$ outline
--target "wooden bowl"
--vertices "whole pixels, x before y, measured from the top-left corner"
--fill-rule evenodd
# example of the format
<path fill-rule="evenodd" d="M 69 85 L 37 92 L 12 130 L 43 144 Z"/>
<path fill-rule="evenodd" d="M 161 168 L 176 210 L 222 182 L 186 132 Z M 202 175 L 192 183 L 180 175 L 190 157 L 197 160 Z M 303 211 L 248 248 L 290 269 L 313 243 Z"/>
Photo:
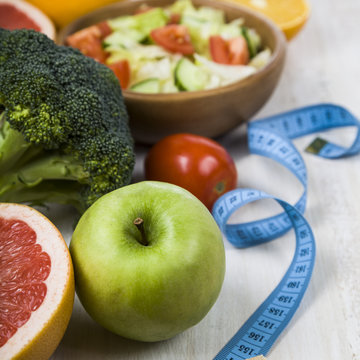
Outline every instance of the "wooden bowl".
<path fill-rule="evenodd" d="M 241 17 L 244 19 L 246 25 L 257 30 L 262 39 L 263 44 L 271 49 L 272 53 L 271 59 L 266 66 L 252 75 L 235 83 L 215 89 L 199 91 L 162 94 L 146 94 L 125 90 L 123 92 L 130 119 L 130 127 L 135 141 L 142 143 L 153 144 L 163 137 L 173 133 L 186 132 L 214 138 L 226 133 L 248 120 L 264 105 L 271 95 L 277 84 L 284 65 L 286 49 L 286 39 L 282 32 L 272 21 L 249 9 L 236 4 L 219 0 L 193 0 L 194 6 L 208 6 L 224 10 L 228 21 Z M 68 35 L 88 26 L 104 20 L 127 14 L 132 14 L 143 3 L 153 6 L 167 6 L 174 0 L 133 0 L 115 3 L 92 12 L 78 19 L 59 32 L 58 43 L 63 44 Z"/>

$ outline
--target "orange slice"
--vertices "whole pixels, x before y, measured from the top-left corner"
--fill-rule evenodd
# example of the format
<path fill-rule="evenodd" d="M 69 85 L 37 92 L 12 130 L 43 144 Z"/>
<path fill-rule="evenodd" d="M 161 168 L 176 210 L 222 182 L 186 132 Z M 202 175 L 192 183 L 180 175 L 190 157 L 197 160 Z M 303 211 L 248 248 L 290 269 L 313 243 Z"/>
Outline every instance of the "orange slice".
<path fill-rule="evenodd" d="M 308 19 L 310 12 L 310 7 L 307 0 L 232 0 L 239 4 L 244 5 L 264 14 L 275 22 L 284 32 L 288 40 L 294 37 L 301 29 L 305 24 Z"/>
<path fill-rule="evenodd" d="M 37 360 L 48 359 L 57 347 L 67 327 L 72 312 L 74 297 L 74 281 L 73 268 L 68 248 L 60 233 L 48 219 L 36 210 L 24 205 L 0 203 L 0 350 L 0 359 L 16 359 Z"/>

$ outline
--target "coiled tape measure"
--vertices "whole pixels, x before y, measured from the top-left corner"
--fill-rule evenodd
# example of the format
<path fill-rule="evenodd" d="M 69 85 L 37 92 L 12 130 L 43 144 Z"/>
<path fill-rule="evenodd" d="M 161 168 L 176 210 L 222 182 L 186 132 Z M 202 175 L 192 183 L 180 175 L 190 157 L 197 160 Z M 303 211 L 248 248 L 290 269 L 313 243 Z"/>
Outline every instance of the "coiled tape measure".
<path fill-rule="evenodd" d="M 299 179 L 305 190 L 294 206 L 261 191 L 250 189 L 236 189 L 225 194 L 217 200 L 213 208 L 213 215 L 222 232 L 235 247 L 243 248 L 270 241 L 286 233 L 289 229 L 293 228 L 296 236 L 296 248 L 291 264 L 280 282 L 268 297 L 250 317 L 217 355 L 213 360 L 234 360 L 247 359 L 262 355 L 266 355 L 280 334 L 288 324 L 300 304 L 310 281 L 315 260 L 315 241 L 311 228 L 303 215 L 306 206 L 307 188 L 307 173 L 304 160 L 290 140 L 309 134 L 339 127 L 353 126 L 357 128 L 357 135 L 351 146 L 347 148 L 317 138 L 307 147 L 306 151 L 325 158 L 332 159 L 353 155 L 360 152 L 360 122 L 349 112 L 345 108 L 331 104 L 321 104 L 307 107 L 248 123 L 248 142 L 250 153 L 261 155 L 275 160 L 291 171 Z M 270 198 L 278 202 L 283 207 L 284 211 L 278 215 L 244 224 L 226 224 L 232 214 L 242 206 L 251 202 Z"/>

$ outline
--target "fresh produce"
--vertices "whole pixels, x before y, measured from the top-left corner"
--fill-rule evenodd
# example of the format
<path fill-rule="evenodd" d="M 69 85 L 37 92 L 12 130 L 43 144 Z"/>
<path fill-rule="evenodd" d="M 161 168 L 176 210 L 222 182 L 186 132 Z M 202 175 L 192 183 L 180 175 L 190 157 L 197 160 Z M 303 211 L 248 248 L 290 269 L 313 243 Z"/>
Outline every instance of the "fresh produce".
<path fill-rule="evenodd" d="M 96 58 L 108 65 L 116 64 L 120 61 L 127 61 L 129 65 L 125 76 L 130 78 L 127 88 L 132 91 L 149 93 L 156 92 L 166 93 L 171 92 L 204 90 L 226 85 L 242 79 L 254 73 L 268 63 L 271 55 L 270 49 L 263 47 L 258 33 L 245 25 L 243 19 L 236 19 L 226 24 L 224 11 L 206 6 L 195 8 L 190 0 L 178 0 L 165 8 L 142 5 L 134 15 L 125 15 L 104 21 L 111 30 L 110 34 L 99 36 L 103 23 L 93 25 L 69 36 L 67 40 L 67 44 L 80 50 L 85 54 Z M 190 75 L 178 70 L 183 64 L 188 64 L 187 69 L 193 68 Z"/>
<path fill-rule="evenodd" d="M 9 202 L 30 202 L 34 204 L 46 202 L 54 202 L 72 204 L 82 212 L 98 198 L 106 193 L 130 182 L 134 161 L 133 142 L 128 125 L 128 118 L 119 83 L 111 70 L 90 58 L 71 48 L 57 45 L 43 34 L 32 30 L 19 30 L 9 31 L 0 29 L 0 113 L 0 195 L 0 201 Z"/>
<path fill-rule="evenodd" d="M 288 40 L 292 39 L 303 27 L 309 18 L 310 10 L 310 6 L 307 0 L 232 0 L 235 2 L 248 7 L 267 16 L 281 28 Z"/>
<path fill-rule="evenodd" d="M 167 24 L 165 26 L 153 29 L 150 34 L 151 37 L 155 43 L 159 45 L 166 50 L 173 53 L 179 53 L 185 55 L 190 55 L 194 53 L 195 49 L 191 42 L 190 34 L 186 26 L 182 25 L 174 24 Z"/>
<path fill-rule="evenodd" d="M 72 311 L 75 292 L 73 268 L 71 258 L 66 244 L 60 233 L 50 221 L 36 210 L 25 205 L 0 203 L 0 210 L 0 311 L 0 359 L 47 360 L 57 347 L 67 327 Z"/>
<path fill-rule="evenodd" d="M 26 1 L 20 0 L 0 0 L 0 28 L 11 30 L 24 28 L 29 29 L 33 29 L 41 32 L 45 34 L 51 39 L 55 39 L 55 29 L 54 25 L 50 19 L 40 10 Z"/>
<path fill-rule="evenodd" d="M 170 338 L 196 324 L 206 315 L 217 299 L 224 278 L 225 264 L 224 248 L 220 231 L 212 216 L 203 204 L 188 191 L 168 183 L 143 181 L 123 187 L 104 196 L 95 202 L 82 216 L 74 232 L 70 245 L 70 250 L 74 264 L 76 288 L 77 293 L 85 309 L 98 323 L 113 332 L 128 338 L 144 341 L 158 341 Z"/>
<path fill-rule="evenodd" d="M 91 26 L 72 35 L 67 38 L 68 45 L 79 49 L 83 54 L 92 58 L 105 65 L 107 54 L 104 50 L 102 44 L 103 41 L 112 31 L 107 22 L 101 22 L 101 23 Z M 113 71 L 115 75 L 118 79 L 122 88 L 127 88 L 130 80 L 130 66 L 127 59 L 123 59 L 106 65 Z"/>
<path fill-rule="evenodd" d="M 129 84 L 130 80 L 130 66 L 128 61 L 126 60 L 120 60 L 120 61 L 109 64 L 108 67 L 113 71 L 115 75 L 118 79 L 122 88 L 127 88 Z"/>
<path fill-rule="evenodd" d="M 240 36 L 227 40 L 218 35 L 210 36 L 209 42 L 210 50 L 213 60 L 218 63 L 231 65 L 244 64 L 248 63 L 249 59 L 249 53 L 248 46 L 244 37 Z"/>
<path fill-rule="evenodd" d="M 101 63 L 105 62 L 107 56 L 102 47 L 102 42 L 106 36 L 107 36 L 113 31 L 106 22 L 101 22 L 101 23 L 91 26 L 83 30 L 79 31 L 72 35 L 67 38 L 67 43 L 71 46 L 78 49 L 85 55 L 91 57 Z"/>
<path fill-rule="evenodd" d="M 207 206 L 210 212 L 215 201 L 224 193 L 235 188 L 237 183 L 237 171 L 233 160 L 227 150 L 218 143 L 208 138 L 196 135 L 186 134 L 176 134 L 165 137 L 153 146 L 145 157 L 145 176 L 147 180 L 154 180 L 168 182 L 183 187 L 192 193 Z"/>
<path fill-rule="evenodd" d="M 101 7 L 111 3 L 119 1 L 120 0 L 26 0 L 36 6 L 48 15 L 55 23 L 59 28 L 63 27 L 81 16 Z"/>

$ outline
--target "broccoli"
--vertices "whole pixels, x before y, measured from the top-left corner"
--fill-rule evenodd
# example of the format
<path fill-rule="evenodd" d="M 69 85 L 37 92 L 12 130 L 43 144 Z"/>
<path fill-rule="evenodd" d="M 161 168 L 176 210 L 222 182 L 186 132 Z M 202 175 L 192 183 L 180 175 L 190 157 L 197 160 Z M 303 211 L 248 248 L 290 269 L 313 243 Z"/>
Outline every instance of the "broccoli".
<path fill-rule="evenodd" d="M 118 80 L 110 69 L 72 48 L 58 45 L 41 33 L 31 30 L 17 30 L 11 31 L 0 28 L 0 202 L 25 202 L 37 205 L 52 202 L 74 205 L 81 213 L 101 196 L 130 182 L 135 160 L 133 140 L 129 129 L 127 112 Z"/>

